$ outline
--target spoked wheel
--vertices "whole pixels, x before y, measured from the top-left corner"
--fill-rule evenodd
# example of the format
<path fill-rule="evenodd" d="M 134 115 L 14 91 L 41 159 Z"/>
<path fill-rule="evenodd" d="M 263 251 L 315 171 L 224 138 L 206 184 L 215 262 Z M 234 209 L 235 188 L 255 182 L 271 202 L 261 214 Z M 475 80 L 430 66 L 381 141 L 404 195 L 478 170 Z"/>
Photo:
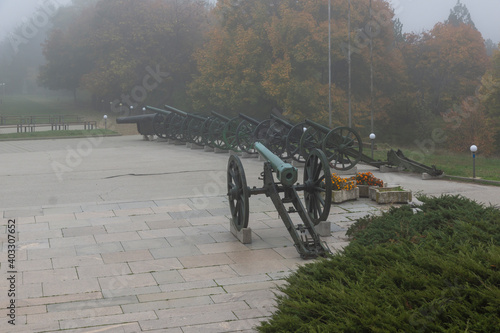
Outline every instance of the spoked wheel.
<path fill-rule="evenodd" d="M 211 124 L 215 119 L 215 117 L 211 116 L 207 118 L 203 123 L 201 131 L 202 141 L 202 145 L 208 146 L 212 148 L 214 148 L 214 146 L 211 140 L 209 131 Z"/>
<path fill-rule="evenodd" d="M 175 114 L 172 118 L 169 119 L 168 130 L 168 135 L 169 139 L 181 141 L 184 141 L 183 134 L 183 127 L 184 121 L 186 117 L 179 115 Z"/>
<path fill-rule="evenodd" d="M 242 120 L 238 117 L 235 117 L 225 124 L 223 131 L 223 137 L 226 147 L 234 151 L 238 151 L 237 136 L 237 130 L 238 126 Z"/>
<path fill-rule="evenodd" d="M 322 148 L 331 164 L 332 167 L 337 170 L 348 170 L 354 167 L 360 160 L 362 156 L 362 141 L 360 136 L 354 129 L 347 127 L 337 127 L 329 132 L 325 138 Z"/>
<path fill-rule="evenodd" d="M 197 118 L 190 118 L 187 128 L 187 137 L 188 141 L 197 145 L 203 145 L 203 134 L 202 132 L 205 119 Z"/>
<path fill-rule="evenodd" d="M 254 142 L 259 142 L 263 144 L 267 147 L 268 147 L 268 140 L 267 133 L 269 129 L 271 124 L 271 120 L 270 119 L 266 119 L 258 124 L 255 128 L 253 132 L 253 138 Z"/>
<path fill-rule="evenodd" d="M 306 209 L 315 225 L 327 219 L 330 211 L 332 191 L 332 183 L 329 162 L 325 155 L 322 151 L 316 149 L 312 150 L 304 166 L 304 197 Z"/>
<path fill-rule="evenodd" d="M 166 138 L 168 138 L 170 139 L 171 132 L 173 127 L 172 126 L 172 121 L 176 116 L 176 114 L 172 112 L 166 116 L 166 118 L 163 124 L 164 124 L 164 131 Z"/>
<path fill-rule="evenodd" d="M 286 151 L 286 135 L 288 134 L 289 128 L 278 122 L 274 122 L 270 127 L 267 132 L 268 144 L 268 148 L 275 154 L 280 157 L 282 157 Z"/>
<path fill-rule="evenodd" d="M 188 130 L 189 123 L 191 119 L 190 117 L 184 117 L 184 121 L 183 119 L 180 129 L 181 136 L 180 134 L 181 139 L 180 140 L 184 142 L 190 142 Z"/>
<path fill-rule="evenodd" d="M 302 156 L 307 159 L 313 149 L 321 149 L 322 144 L 325 136 L 324 133 L 313 127 L 309 127 L 303 134 L 300 140 L 300 151 Z"/>
<path fill-rule="evenodd" d="M 224 128 L 227 122 L 219 119 L 215 119 L 210 123 L 209 132 L 209 139 L 214 148 L 217 148 L 223 150 L 227 150 L 228 148 L 223 138 L 223 134 Z"/>
<path fill-rule="evenodd" d="M 305 158 L 301 155 L 300 148 L 300 142 L 301 138 L 304 133 L 305 129 L 305 123 L 299 123 L 291 128 L 286 138 L 286 149 L 288 156 L 295 160 L 299 162 L 305 162 Z"/>
<path fill-rule="evenodd" d="M 238 148 L 245 152 L 249 154 L 255 154 L 257 153 L 253 147 L 254 140 L 252 134 L 255 128 L 255 126 L 249 122 L 244 120 L 239 124 L 237 129 L 236 140 Z"/>
<path fill-rule="evenodd" d="M 153 119 L 153 130 L 156 135 L 160 138 L 166 139 L 167 137 L 165 129 L 165 122 L 167 118 L 165 115 L 158 113 L 157 112 Z"/>
<path fill-rule="evenodd" d="M 227 173 L 228 196 L 233 225 L 239 231 L 243 228 L 247 228 L 249 217 L 249 189 L 247 186 L 244 170 L 240 159 L 235 155 L 231 155 L 228 162 Z"/>

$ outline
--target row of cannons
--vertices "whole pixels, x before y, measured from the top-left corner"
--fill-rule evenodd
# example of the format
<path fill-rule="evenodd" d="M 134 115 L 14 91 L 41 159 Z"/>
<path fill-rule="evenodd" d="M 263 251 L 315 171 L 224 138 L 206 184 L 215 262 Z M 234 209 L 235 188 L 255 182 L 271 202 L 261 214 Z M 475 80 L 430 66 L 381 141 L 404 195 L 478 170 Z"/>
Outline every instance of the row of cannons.
<path fill-rule="evenodd" d="M 376 161 L 362 153 L 363 146 L 359 134 L 351 128 L 341 127 L 331 129 L 309 120 L 294 124 L 272 114 L 269 119 L 259 121 L 243 114 L 230 118 L 214 112 L 207 116 L 188 113 L 166 105 L 164 109 L 147 107 L 153 114 L 118 118 L 117 123 L 136 123 L 139 133 L 145 136 L 155 135 L 160 138 L 218 149 L 244 153 L 250 155 L 259 154 L 264 160 L 264 169 L 259 178 L 263 181 L 263 187 L 248 187 L 243 166 L 238 154 L 231 154 L 227 166 L 227 192 L 231 216 L 231 230 L 241 241 L 246 243 L 252 231 L 248 228 L 249 216 L 249 197 L 253 195 L 264 194 L 271 199 L 288 231 L 300 256 L 305 259 L 325 256 L 331 252 L 319 236 L 331 233 L 327 220 L 330 212 L 332 191 L 332 179 L 331 168 L 338 170 L 348 170 L 354 167 L 359 161 L 376 166 L 400 164 L 408 163 L 427 172 L 440 172 L 434 167 L 430 168 L 407 159 L 400 152 L 388 153 L 388 162 Z M 298 183 L 298 169 L 287 161 L 301 162 L 304 167 L 302 183 Z M 295 225 L 289 214 L 297 213 L 303 223 Z"/>
<path fill-rule="evenodd" d="M 164 110 L 148 106 L 147 109 L 155 113 L 144 115 L 118 118 L 116 123 L 137 123 L 138 132 L 143 135 L 155 135 L 159 138 L 194 144 L 200 146 L 206 146 L 221 150 L 229 150 L 253 155 L 258 153 L 253 144 L 258 141 L 268 148 L 272 153 L 285 160 L 294 160 L 298 162 L 305 162 L 313 149 L 319 149 L 323 151 L 334 169 L 341 170 L 348 170 L 354 167 L 358 162 L 363 161 L 379 167 L 382 163 L 362 154 L 363 145 L 359 134 L 350 127 L 339 127 L 331 129 L 310 120 L 294 124 L 278 116 L 271 114 L 269 119 L 259 120 L 243 114 L 230 118 L 213 111 L 207 116 L 188 113 L 166 105 Z"/>

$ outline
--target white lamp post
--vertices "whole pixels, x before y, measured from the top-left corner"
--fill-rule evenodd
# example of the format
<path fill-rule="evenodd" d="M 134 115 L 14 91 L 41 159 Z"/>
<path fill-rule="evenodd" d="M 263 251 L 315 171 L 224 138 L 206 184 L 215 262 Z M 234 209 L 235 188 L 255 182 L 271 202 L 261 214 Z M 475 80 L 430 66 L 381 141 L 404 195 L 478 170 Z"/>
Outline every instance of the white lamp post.
<path fill-rule="evenodd" d="M 472 145 L 470 148 L 471 153 L 472 151 L 473 165 L 473 178 L 475 178 L 475 153 L 476 153 L 478 149 L 476 145 Z"/>
<path fill-rule="evenodd" d="M 374 152 L 374 140 L 376 139 L 376 135 L 373 133 L 372 132 L 369 136 L 369 137 L 371 141 L 371 157 L 373 160 Z"/>
<path fill-rule="evenodd" d="M 106 115 L 103 116 L 105 124 L 105 129 L 107 129 L 107 120 L 108 116 Z"/>
<path fill-rule="evenodd" d="M 144 115 L 146 111 L 146 108 L 144 107 L 142 109 Z"/>

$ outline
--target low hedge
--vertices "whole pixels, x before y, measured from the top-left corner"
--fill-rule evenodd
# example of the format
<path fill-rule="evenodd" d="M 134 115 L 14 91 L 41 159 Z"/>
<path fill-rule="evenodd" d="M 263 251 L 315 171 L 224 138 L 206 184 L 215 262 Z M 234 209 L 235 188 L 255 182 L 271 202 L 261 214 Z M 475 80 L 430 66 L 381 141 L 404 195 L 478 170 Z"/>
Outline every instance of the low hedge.
<path fill-rule="evenodd" d="M 282 293 L 277 299 L 277 309 L 271 318 L 257 328 L 262 332 L 500 332 L 500 208 L 486 207 L 468 199 L 458 196 L 443 196 L 438 198 L 419 197 L 424 204 L 416 211 L 408 206 L 393 208 L 379 216 L 369 216 L 362 218 L 350 227 L 347 233 L 351 241 L 343 252 L 301 267 L 287 279 L 288 284 L 280 289 Z"/>

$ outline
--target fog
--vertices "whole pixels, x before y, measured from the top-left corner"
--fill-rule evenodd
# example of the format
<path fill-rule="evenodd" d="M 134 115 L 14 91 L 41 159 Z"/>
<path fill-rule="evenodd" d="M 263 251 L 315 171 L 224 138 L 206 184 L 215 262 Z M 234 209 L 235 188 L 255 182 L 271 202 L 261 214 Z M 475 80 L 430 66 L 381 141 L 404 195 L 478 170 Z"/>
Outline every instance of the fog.
<path fill-rule="evenodd" d="M 402 23 L 404 32 L 421 32 L 425 30 L 430 30 L 438 22 L 443 22 L 448 18 L 450 11 L 456 4 L 458 0 L 389 0 L 395 10 L 397 16 Z M 500 43 L 500 21 L 498 16 L 500 12 L 500 1 L 494 0 L 461 0 L 461 3 L 466 5 L 471 15 L 471 17 L 478 30 L 482 33 L 484 39 L 490 39 L 497 43 Z"/>
<path fill-rule="evenodd" d="M 441 22 L 447 19 L 451 8 L 457 3 L 457 0 L 388 0 L 393 6 L 398 17 L 403 24 L 404 32 L 421 32 L 425 30 L 430 30 L 437 22 Z M 71 3 L 72 0 L 0 0 L 0 40 L 7 36 L 16 27 L 22 24 L 33 17 L 42 4 L 49 5 L 53 4 L 58 5 L 65 5 Z M 500 22 L 498 19 L 498 13 L 500 13 L 500 1 L 494 0 L 461 0 L 467 7 L 477 28 L 481 31 L 485 39 L 491 39 L 496 43 L 500 42 Z"/>
<path fill-rule="evenodd" d="M 41 10 L 42 14 L 44 12 L 43 7 L 65 5 L 71 3 L 71 0 L 0 0 L 0 40 L 4 39 L 7 36 L 17 27 L 30 20 L 37 15 L 37 11 Z"/>

